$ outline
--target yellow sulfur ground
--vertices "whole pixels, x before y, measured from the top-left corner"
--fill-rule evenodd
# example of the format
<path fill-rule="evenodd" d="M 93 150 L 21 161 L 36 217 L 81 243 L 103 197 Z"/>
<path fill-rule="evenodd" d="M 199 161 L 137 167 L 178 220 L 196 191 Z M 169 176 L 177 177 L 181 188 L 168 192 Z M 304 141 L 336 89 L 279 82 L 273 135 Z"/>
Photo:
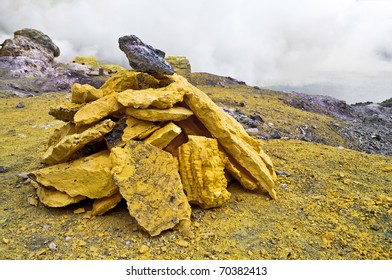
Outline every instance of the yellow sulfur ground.
<path fill-rule="evenodd" d="M 246 113 L 260 112 L 265 121 L 295 132 L 295 127 L 306 123 L 316 125 L 320 135 L 324 135 L 330 146 L 293 140 L 272 140 L 263 142 L 263 149 L 271 158 L 276 168 L 292 176 L 279 175 L 276 185 L 278 200 L 271 200 L 267 193 L 243 190 L 237 183 L 229 184 L 228 191 L 232 193 L 230 200 L 220 208 L 205 210 L 193 206 L 191 228 L 195 236 L 185 238 L 176 231 L 168 231 L 157 237 L 151 237 L 137 226 L 136 221 L 130 217 L 124 201 L 101 217 L 87 218 L 84 213 L 74 214 L 75 210 L 91 210 L 92 202 L 82 202 L 70 207 L 55 209 L 36 204 L 35 191 L 32 186 L 17 181 L 16 174 L 33 171 L 43 166 L 39 161 L 46 148 L 45 144 L 55 128 L 63 124 L 47 114 L 51 105 L 64 103 L 68 95 L 64 93 L 50 93 L 30 98 L 0 98 L 0 165 L 6 167 L 8 172 L 0 174 L 0 259 L 392 259 L 392 157 L 366 154 L 339 147 L 347 144 L 331 127 L 332 118 L 306 112 L 286 106 L 279 98 L 281 94 L 265 90 L 251 95 L 248 87 L 235 86 L 230 88 L 212 87 L 201 87 L 215 102 L 234 109 L 240 101 L 247 105 L 240 108 Z M 58 248 L 52 252 L 47 245 L 53 241 Z M 24 102 L 25 108 L 16 108 L 17 102 Z M 266 125 L 265 130 L 272 129 Z"/>

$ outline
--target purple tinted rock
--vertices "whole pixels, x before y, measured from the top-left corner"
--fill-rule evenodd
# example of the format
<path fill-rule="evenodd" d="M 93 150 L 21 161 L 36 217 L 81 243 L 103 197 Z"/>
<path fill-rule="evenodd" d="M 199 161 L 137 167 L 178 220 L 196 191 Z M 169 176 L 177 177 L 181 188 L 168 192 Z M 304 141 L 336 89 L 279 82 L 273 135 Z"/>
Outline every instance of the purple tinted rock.
<path fill-rule="evenodd" d="M 174 70 L 170 64 L 164 59 L 165 53 L 162 51 L 154 48 L 142 42 L 137 36 L 133 35 L 125 36 L 119 38 L 119 46 L 121 50 L 125 53 L 128 59 L 130 65 L 133 69 L 137 71 L 146 72 L 152 74 L 166 74 L 170 75 L 174 74 Z"/>

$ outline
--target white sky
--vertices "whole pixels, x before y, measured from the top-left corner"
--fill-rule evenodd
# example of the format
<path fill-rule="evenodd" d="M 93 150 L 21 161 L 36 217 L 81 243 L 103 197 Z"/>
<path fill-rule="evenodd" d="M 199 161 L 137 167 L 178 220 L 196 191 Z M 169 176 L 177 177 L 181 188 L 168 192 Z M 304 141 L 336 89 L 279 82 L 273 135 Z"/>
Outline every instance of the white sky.
<path fill-rule="evenodd" d="M 168 55 L 186 55 L 190 60 L 193 72 L 206 72 L 233 77 L 253 85 L 269 86 L 286 85 L 293 87 L 321 83 L 326 84 L 341 83 L 349 74 L 351 83 L 357 84 L 373 82 L 380 83 L 375 77 L 382 75 L 383 90 L 368 93 L 369 89 L 360 94 L 348 93 L 334 93 L 335 97 L 351 101 L 360 101 L 365 98 L 369 100 L 380 101 L 392 97 L 392 78 L 390 84 L 385 77 L 386 73 L 392 73 L 392 0 L 386 0 L 165 0 L 2 0 L 0 7 L 0 41 L 12 37 L 14 31 L 26 27 L 38 29 L 50 36 L 60 48 L 61 54 L 58 60 L 66 62 L 78 55 L 95 55 L 100 61 L 128 65 L 125 56 L 119 49 L 117 41 L 120 36 L 135 34 L 146 43 L 162 50 Z"/>

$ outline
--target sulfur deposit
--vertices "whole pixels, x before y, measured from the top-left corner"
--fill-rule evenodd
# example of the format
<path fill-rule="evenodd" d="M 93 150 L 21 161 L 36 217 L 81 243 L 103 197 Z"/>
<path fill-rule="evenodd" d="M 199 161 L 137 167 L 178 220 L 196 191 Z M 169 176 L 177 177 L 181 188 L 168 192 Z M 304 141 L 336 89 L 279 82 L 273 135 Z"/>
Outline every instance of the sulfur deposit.
<path fill-rule="evenodd" d="M 101 215 L 114 207 L 124 198 L 127 202 L 129 213 L 143 229 L 153 236 L 159 235 L 164 230 L 175 228 L 183 230 L 189 225 L 191 213 L 191 203 L 206 209 L 221 206 L 231 197 L 226 187 L 229 178 L 235 178 L 247 189 L 257 189 L 267 192 L 272 198 L 276 198 L 274 183 L 276 177 L 273 165 L 270 159 L 262 150 L 259 143 L 249 136 L 241 125 L 219 107 L 203 92 L 189 83 L 185 78 L 177 74 L 148 73 L 126 70 L 113 75 L 99 89 L 88 85 L 73 84 L 71 102 L 51 109 L 49 114 L 66 123 L 50 137 L 47 150 L 42 157 L 42 162 L 50 166 L 30 173 L 29 176 L 37 190 L 37 194 L 42 203 L 50 207 L 62 207 L 87 199 L 95 200 L 89 215 Z"/>

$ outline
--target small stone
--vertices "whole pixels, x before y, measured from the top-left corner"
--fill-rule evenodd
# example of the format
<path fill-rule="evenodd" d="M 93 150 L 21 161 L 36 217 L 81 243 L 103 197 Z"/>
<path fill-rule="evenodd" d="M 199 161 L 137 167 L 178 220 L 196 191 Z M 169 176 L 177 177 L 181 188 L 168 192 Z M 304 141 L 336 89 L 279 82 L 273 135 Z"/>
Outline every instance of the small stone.
<path fill-rule="evenodd" d="M 244 199 L 243 195 L 237 195 L 236 197 L 236 201 L 239 202 L 243 201 Z"/>
<path fill-rule="evenodd" d="M 55 242 L 53 242 L 53 241 L 49 243 L 48 246 L 51 251 L 53 251 L 57 250 L 57 246 Z"/>
<path fill-rule="evenodd" d="M 253 254 L 253 252 L 251 251 L 249 251 L 247 252 L 249 256 L 252 256 Z"/>
<path fill-rule="evenodd" d="M 38 206 L 38 199 L 34 197 L 28 197 L 27 200 L 29 204 L 34 206 Z"/>
<path fill-rule="evenodd" d="M 177 244 L 182 247 L 188 247 L 189 246 L 189 242 L 188 242 L 184 240 L 179 240 Z"/>
<path fill-rule="evenodd" d="M 144 245 L 143 245 L 139 248 L 138 252 L 141 254 L 144 254 L 148 252 L 150 250 L 148 246 Z"/>
<path fill-rule="evenodd" d="M 381 228 L 381 226 L 377 224 L 374 224 L 370 226 L 371 229 L 375 231 L 379 231 Z"/>
<path fill-rule="evenodd" d="M 43 230 L 49 230 L 50 229 L 50 225 L 43 225 Z"/>
<path fill-rule="evenodd" d="M 3 166 L 0 166 L 0 173 L 4 173 L 8 172 L 7 168 Z"/>
<path fill-rule="evenodd" d="M 66 242 L 69 242 L 72 238 L 70 236 L 66 236 L 65 239 Z"/>
<path fill-rule="evenodd" d="M 131 241 L 126 241 L 125 244 L 127 246 L 129 246 L 131 243 Z"/>
<path fill-rule="evenodd" d="M 24 102 L 19 102 L 16 104 L 16 108 L 24 108 L 25 106 Z"/>
<path fill-rule="evenodd" d="M 73 211 L 74 214 L 79 214 L 84 213 L 87 211 L 83 208 L 79 208 Z"/>
<path fill-rule="evenodd" d="M 4 244 L 8 244 L 12 241 L 11 240 L 7 238 L 3 238 L 2 241 Z"/>

